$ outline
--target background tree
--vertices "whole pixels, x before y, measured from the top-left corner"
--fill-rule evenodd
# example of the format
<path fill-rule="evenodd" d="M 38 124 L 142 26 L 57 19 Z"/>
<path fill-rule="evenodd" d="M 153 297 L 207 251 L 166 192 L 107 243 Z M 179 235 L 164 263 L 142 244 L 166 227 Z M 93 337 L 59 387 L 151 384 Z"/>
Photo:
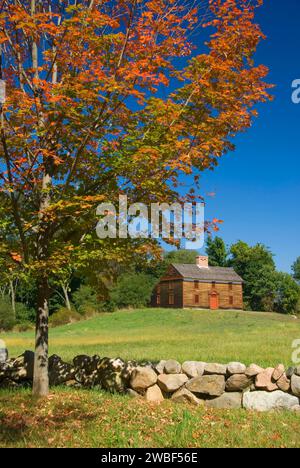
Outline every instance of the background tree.
<path fill-rule="evenodd" d="M 65 306 L 70 312 L 71 308 L 71 301 L 70 296 L 71 288 L 70 286 L 74 269 L 74 268 L 70 262 L 69 264 L 57 270 L 55 277 L 52 281 L 53 286 L 55 287 L 58 294 L 62 296 Z"/>
<path fill-rule="evenodd" d="M 281 313 L 289 314 L 293 314 L 297 312 L 298 302 L 300 298 L 300 287 L 291 276 L 290 274 L 281 272 L 277 272 L 277 294 L 275 304 L 275 310 Z"/>
<path fill-rule="evenodd" d="M 176 250 L 165 253 L 164 258 L 164 262 L 166 266 L 170 265 L 171 263 L 180 264 L 195 264 L 196 260 L 196 257 L 200 254 L 196 251 L 194 250 L 178 249 L 180 250 Z"/>
<path fill-rule="evenodd" d="M 222 238 L 218 237 L 213 238 L 210 236 L 208 236 L 206 244 L 207 244 L 206 248 L 206 252 L 208 256 L 209 260 L 209 265 L 212 266 L 226 267 L 228 264 L 228 252 L 225 243 Z"/>
<path fill-rule="evenodd" d="M 195 8 L 194 3 L 169 0 L 73 0 L 50 1 L 46 0 L 7 0 L 1 3 L 0 27 L 1 63 L 0 77 L 7 82 L 7 101 L 1 108 L 1 164 L 5 166 L 0 181 L 1 201 L 5 215 L 0 225 L 3 252 L 9 256 L 14 252 L 25 270 L 37 279 L 37 313 L 33 394 L 40 396 L 48 394 L 48 328 L 50 281 L 58 270 L 68 265 L 72 255 L 86 264 L 92 259 L 102 263 L 110 259 L 122 262 L 121 252 L 134 250 L 136 254 L 149 255 L 154 244 L 129 244 L 122 250 L 119 243 L 97 239 L 95 233 L 95 208 L 102 200 L 116 204 L 120 193 L 128 195 L 130 201 L 153 202 L 183 200 L 177 193 L 178 177 L 214 168 L 223 154 L 233 148 L 232 137 L 251 126 L 255 103 L 268 100 L 267 86 L 263 80 L 268 70 L 263 66 L 254 66 L 252 58 L 263 35 L 254 19 L 254 8 L 245 0 L 210 0 L 209 25 L 213 33 L 207 45 L 207 53 L 196 54 L 190 39 L 192 31 L 204 24 L 208 16 Z M 193 57 L 188 63 L 182 58 L 190 56 L 193 49 Z M 163 97 L 155 93 L 164 88 Z M 6 227 L 9 223 L 9 236 Z"/>
<path fill-rule="evenodd" d="M 299 256 L 292 266 L 293 276 L 296 281 L 300 282 L 300 258 Z"/>
<path fill-rule="evenodd" d="M 262 244 L 257 244 L 253 247 L 242 241 L 239 241 L 230 247 L 230 254 L 229 263 L 244 280 L 244 298 L 246 306 L 253 310 L 273 310 L 273 306 L 276 294 L 276 281 L 275 276 L 276 270 L 273 255 L 267 247 Z"/>
<path fill-rule="evenodd" d="M 244 278 L 244 300 L 251 310 L 258 311 L 265 311 L 269 312 L 274 311 L 274 306 L 277 296 L 278 278 L 276 270 L 269 265 L 259 265 L 256 269 L 253 265 L 249 265 L 249 267 Z"/>
<path fill-rule="evenodd" d="M 131 307 L 135 308 L 142 307 L 149 305 L 153 288 L 156 282 L 154 277 L 143 273 L 125 273 L 119 277 L 116 283 L 110 291 L 110 299 L 109 303 L 112 308 L 122 308 Z"/>

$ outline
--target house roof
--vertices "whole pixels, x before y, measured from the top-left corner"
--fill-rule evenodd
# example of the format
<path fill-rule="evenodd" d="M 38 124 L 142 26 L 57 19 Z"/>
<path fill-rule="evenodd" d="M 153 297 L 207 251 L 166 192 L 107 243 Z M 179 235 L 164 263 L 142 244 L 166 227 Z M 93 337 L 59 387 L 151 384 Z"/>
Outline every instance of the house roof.
<path fill-rule="evenodd" d="M 233 268 L 221 267 L 215 267 L 201 268 L 196 265 L 192 264 L 171 264 L 178 272 L 182 276 L 186 279 L 189 279 L 203 281 L 211 281 L 231 282 L 242 283 L 243 279 L 235 272 Z"/>

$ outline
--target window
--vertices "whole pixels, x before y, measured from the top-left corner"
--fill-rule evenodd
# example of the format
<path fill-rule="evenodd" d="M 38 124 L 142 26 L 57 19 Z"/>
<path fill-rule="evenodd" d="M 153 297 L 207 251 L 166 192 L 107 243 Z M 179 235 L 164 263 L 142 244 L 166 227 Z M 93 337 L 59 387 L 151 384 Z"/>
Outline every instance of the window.
<path fill-rule="evenodd" d="M 233 300 L 233 296 L 230 296 L 229 298 L 229 302 L 230 306 L 232 306 L 234 301 Z"/>
<path fill-rule="evenodd" d="M 228 288 L 229 286 L 229 291 L 232 291 L 233 287 L 233 284 L 231 283 L 229 283 Z"/>
<path fill-rule="evenodd" d="M 214 290 L 216 287 L 216 283 L 214 282 L 212 282 L 212 289 Z"/>
<path fill-rule="evenodd" d="M 174 305 L 174 293 L 169 293 L 169 305 Z"/>
<path fill-rule="evenodd" d="M 199 304 L 199 295 L 195 295 L 195 304 Z"/>
<path fill-rule="evenodd" d="M 195 289 L 199 289 L 199 281 L 194 281 L 194 287 Z"/>
<path fill-rule="evenodd" d="M 169 281 L 168 285 L 168 289 L 171 290 L 175 289 L 174 288 L 174 286 L 173 282 Z"/>

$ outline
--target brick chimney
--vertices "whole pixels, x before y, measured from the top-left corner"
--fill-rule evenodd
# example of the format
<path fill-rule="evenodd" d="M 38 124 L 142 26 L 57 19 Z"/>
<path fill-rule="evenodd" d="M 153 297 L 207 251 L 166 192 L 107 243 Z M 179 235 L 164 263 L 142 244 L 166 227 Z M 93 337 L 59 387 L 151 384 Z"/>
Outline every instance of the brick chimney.
<path fill-rule="evenodd" d="M 196 263 L 199 268 L 207 268 L 209 267 L 208 262 L 208 256 L 200 256 L 196 257 Z"/>

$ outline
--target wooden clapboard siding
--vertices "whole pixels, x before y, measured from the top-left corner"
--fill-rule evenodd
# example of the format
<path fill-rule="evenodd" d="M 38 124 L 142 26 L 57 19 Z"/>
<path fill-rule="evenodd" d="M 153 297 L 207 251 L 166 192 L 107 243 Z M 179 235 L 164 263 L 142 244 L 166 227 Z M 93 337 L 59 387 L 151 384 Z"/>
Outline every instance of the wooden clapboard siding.
<path fill-rule="evenodd" d="M 198 288 L 195 287 L 195 281 L 183 281 L 183 307 L 191 307 L 210 308 L 210 294 L 213 290 L 217 292 L 219 299 L 219 307 L 222 309 L 243 309 L 243 299 L 242 284 L 232 284 L 232 287 L 227 283 L 198 283 Z M 199 298 L 199 303 L 196 303 L 195 298 L 198 294 Z M 232 302 L 230 301 L 230 297 L 232 297 Z"/>
<path fill-rule="evenodd" d="M 183 308 L 183 296 L 182 279 L 174 279 L 170 280 L 166 280 L 162 281 L 157 285 L 155 289 L 152 297 L 151 304 L 154 307 Z M 158 304 L 157 297 L 159 297 L 159 302 Z M 173 297 L 173 301 L 169 300 Z"/>
<path fill-rule="evenodd" d="M 168 307 L 181 308 L 185 307 L 198 308 L 204 308 L 237 309 L 243 309 L 243 292 L 242 279 L 238 277 L 242 283 L 230 282 L 227 278 L 223 281 L 216 281 L 216 282 L 198 279 L 185 278 L 171 265 L 154 290 L 151 302 L 152 307 Z M 232 276 L 231 272 L 228 273 Z M 211 297 L 213 294 L 214 298 Z"/>
<path fill-rule="evenodd" d="M 209 308 L 209 299 L 210 283 L 198 283 L 198 288 L 195 288 L 195 283 L 192 281 L 183 281 L 183 295 L 184 299 L 183 304 L 184 307 L 194 307 Z M 197 305 L 195 302 L 195 297 L 197 294 L 199 297 L 199 302 Z"/>

